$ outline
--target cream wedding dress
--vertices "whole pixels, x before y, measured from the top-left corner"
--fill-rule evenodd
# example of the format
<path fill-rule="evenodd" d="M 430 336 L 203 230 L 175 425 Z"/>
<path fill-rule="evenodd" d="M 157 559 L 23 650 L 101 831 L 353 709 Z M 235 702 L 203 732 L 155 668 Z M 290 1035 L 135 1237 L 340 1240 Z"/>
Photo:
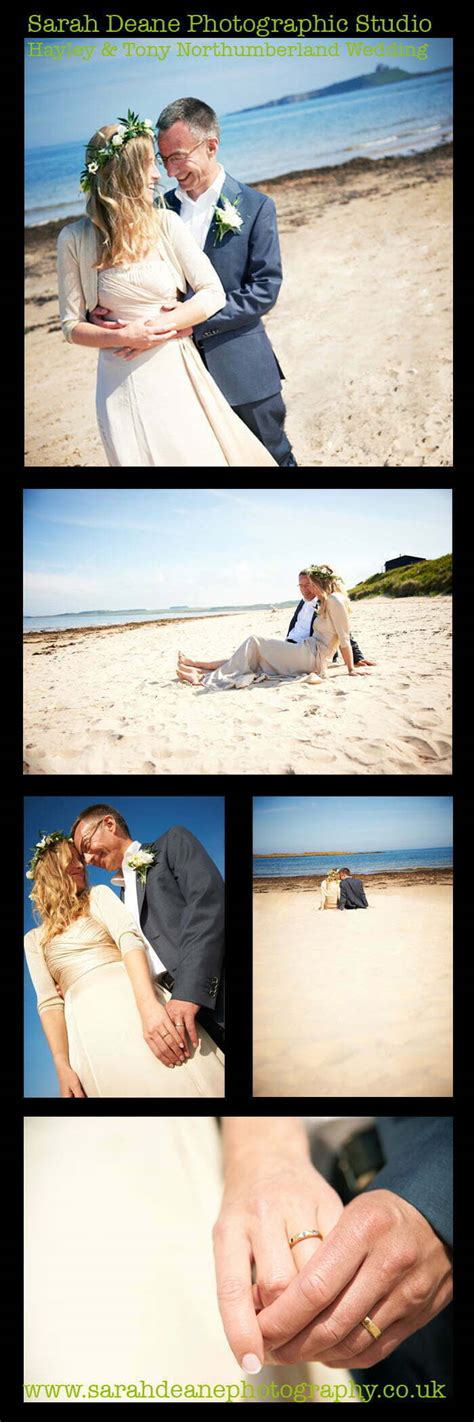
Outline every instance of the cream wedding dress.
<path fill-rule="evenodd" d="M 191 336 L 170 340 L 127 361 L 106 349 L 99 350 L 96 404 L 99 429 L 110 466 L 214 467 L 218 466 L 277 467 L 274 458 L 233 411 L 203 363 Z M 166 242 L 160 239 L 147 259 L 98 272 L 99 303 L 123 321 L 147 320 L 160 313 L 161 307 L 177 297 L 177 268 L 172 266 L 171 251 L 190 288 L 202 296 L 208 318 L 225 304 L 225 293 L 211 263 L 175 212 L 167 212 L 164 217 Z"/>
<path fill-rule="evenodd" d="M 224 1096 L 224 1059 L 222 1053 L 199 1022 L 198 1029 L 200 1045 L 184 1064 L 171 1068 L 161 1063 L 144 1040 L 141 1020 L 124 961 L 127 953 L 136 948 L 146 951 L 145 944 L 133 919 L 116 894 L 107 885 L 96 885 L 90 891 L 89 902 L 90 912 L 76 919 L 43 950 L 40 943 L 41 929 L 33 929 L 25 936 L 25 951 L 40 1014 L 49 1009 L 65 1012 L 70 1064 L 77 1074 L 87 1097 L 215 1098 Z M 170 992 L 155 982 L 155 995 L 164 1006 L 170 999 Z M 56 984 L 60 985 L 64 1001 L 56 993 Z"/>
<path fill-rule="evenodd" d="M 26 1118 L 25 1129 L 25 1385 L 75 1383 L 80 1389 L 76 1401 L 133 1401 L 139 1397 L 151 1402 L 273 1400 L 263 1390 L 278 1385 L 350 1383 L 347 1373 L 317 1364 L 267 1367 L 255 1377 L 245 1378 L 227 1343 L 218 1312 L 212 1250 L 212 1227 L 218 1214 L 222 1192 L 222 1173 L 219 1131 L 214 1117 L 85 1117 L 74 1119 L 68 1116 Z M 245 1382 L 264 1393 L 253 1398 L 238 1395 Z M 195 1391 L 187 1396 L 171 1395 L 171 1387 L 187 1386 Z M 62 1390 L 50 1401 L 75 1401 Z M 25 1401 L 47 1401 L 44 1394 L 25 1396 Z M 222 1391 L 209 1399 L 207 1390 L 219 1385 Z M 229 1399 L 222 1390 L 231 1385 L 236 1389 Z M 109 1385 L 109 1395 L 99 1392 L 100 1385 Z"/>

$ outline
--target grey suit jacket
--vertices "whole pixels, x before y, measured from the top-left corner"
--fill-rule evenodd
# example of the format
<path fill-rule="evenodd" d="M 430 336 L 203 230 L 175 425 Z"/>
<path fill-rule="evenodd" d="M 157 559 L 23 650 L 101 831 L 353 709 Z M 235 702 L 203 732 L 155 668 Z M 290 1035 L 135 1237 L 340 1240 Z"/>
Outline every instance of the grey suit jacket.
<path fill-rule="evenodd" d="M 244 221 L 238 233 L 228 231 L 220 241 L 216 241 L 217 225 L 213 216 L 204 248 L 220 279 L 226 293 L 226 305 L 207 321 L 195 326 L 193 336 L 205 365 L 231 406 L 258 402 L 280 392 L 282 372 L 261 319 L 275 305 L 282 281 L 282 273 L 275 204 L 271 198 L 240 182 L 227 173 L 217 206 L 223 206 L 223 198 L 238 204 L 237 210 Z M 166 194 L 166 204 L 180 215 L 181 203 L 174 190 Z"/>
<path fill-rule="evenodd" d="M 149 868 L 144 886 L 137 875 L 137 892 L 140 923 L 145 935 L 174 979 L 172 997 L 199 1003 L 213 1012 L 214 1020 L 221 1026 L 224 1022 L 224 884 L 218 869 L 198 839 L 184 826 L 174 826 L 152 843 L 141 846 L 154 852 L 156 863 Z"/>

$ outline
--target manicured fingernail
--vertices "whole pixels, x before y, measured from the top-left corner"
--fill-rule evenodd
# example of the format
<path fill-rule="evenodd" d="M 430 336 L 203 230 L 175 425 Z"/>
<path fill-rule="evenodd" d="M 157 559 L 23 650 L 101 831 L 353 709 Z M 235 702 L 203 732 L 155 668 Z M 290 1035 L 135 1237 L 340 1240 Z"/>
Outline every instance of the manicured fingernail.
<path fill-rule="evenodd" d="M 250 1374 L 255 1374 L 261 1371 L 262 1367 L 262 1364 L 257 1356 L 251 1353 L 244 1355 L 242 1362 L 242 1366 L 243 1370 Z"/>

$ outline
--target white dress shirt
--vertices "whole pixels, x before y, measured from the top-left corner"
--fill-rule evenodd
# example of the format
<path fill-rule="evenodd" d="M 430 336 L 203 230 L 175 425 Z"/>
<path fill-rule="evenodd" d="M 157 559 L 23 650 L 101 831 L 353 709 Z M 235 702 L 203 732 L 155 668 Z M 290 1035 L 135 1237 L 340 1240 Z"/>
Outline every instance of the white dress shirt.
<path fill-rule="evenodd" d="M 304 600 L 295 624 L 290 633 L 290 639 L 298 643 L 303 641 L 311 635 L 311 623 L 317 600 L 315 596 L 312 600 Z"/>
<path fill-rule="evenodd" d="M 129 867 L 127 863 L 128 859 L 134 856 L 141 848 L 141 842 L 133 841 L 128 847 L 123 859 L 122 868 L 125 886 L 124 897 L 125 906 L 130 913 L 139 928 L 147 949 L 147 954 L 153 977 L 167 970 L 160 959 L 154 948 L 149 942 L 144 934 L 140 924 L 137 889 L 137 873 Z"/>
<path fill-rule="evenodd" d="M 214 211 L 221 193 L 226 175 L 223 166 L 219 164 L 219 171 L 210 187 L 196 199 L 191 199 L 179 185 L 176 189 L 176 196 L 181 202 L 180 216 L 182 221 L 190 227 L 191 233 L 203 251 L 209 231 Z"/>

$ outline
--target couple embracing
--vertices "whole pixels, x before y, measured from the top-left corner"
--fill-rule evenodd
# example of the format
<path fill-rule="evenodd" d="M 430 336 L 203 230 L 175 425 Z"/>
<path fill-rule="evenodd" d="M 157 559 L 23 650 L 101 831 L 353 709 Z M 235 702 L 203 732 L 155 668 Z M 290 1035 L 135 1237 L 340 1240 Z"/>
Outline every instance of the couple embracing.
<path fill-rule="evenodd" d="M 219 125 L 215 112 L 199 99 L 183 98 L 168 105 L 158 118 L 156 139 L 152 122 L 129 111 L 126 118 L 100 128 L 88 143 L 81 185 L 88 198 L 86 216 L 62 229 L 58 243 L 58 270 L 61 325 L 67 341 L 99 350 L 96 403 L 99 431 L 110 466 L 276 467 L 296 464 L 284 427 L 285 409 L 281 393 L 281 370 L 260 318 L 275 305 L 282 280 L 281 259 L 273 200 L 229 176 L 218 161 Z M 159 164 L 178 182 L 175 191 L 158 196 Z"/>
<path fill-rule="evenodd" d="M 69 834 L 54 830 L 38 841 L 27 875 L 33 882 L 32 899 L 40 925 L 26 934 L 25 949 L 41 1020 L 55 1064 L 61 1097 L 220 1097 L 224 1095 L 224 885 L 218 869 L 198 839 L 184 826 L 174 826 L 149 845 L 134 839 L 122 814 L 111 805 L 98 803 L 81 810 Z M 122 901 L 107 885 L 88 886 L 87 865 L 120 875 L 111 882 L 120 885 Z"/>

